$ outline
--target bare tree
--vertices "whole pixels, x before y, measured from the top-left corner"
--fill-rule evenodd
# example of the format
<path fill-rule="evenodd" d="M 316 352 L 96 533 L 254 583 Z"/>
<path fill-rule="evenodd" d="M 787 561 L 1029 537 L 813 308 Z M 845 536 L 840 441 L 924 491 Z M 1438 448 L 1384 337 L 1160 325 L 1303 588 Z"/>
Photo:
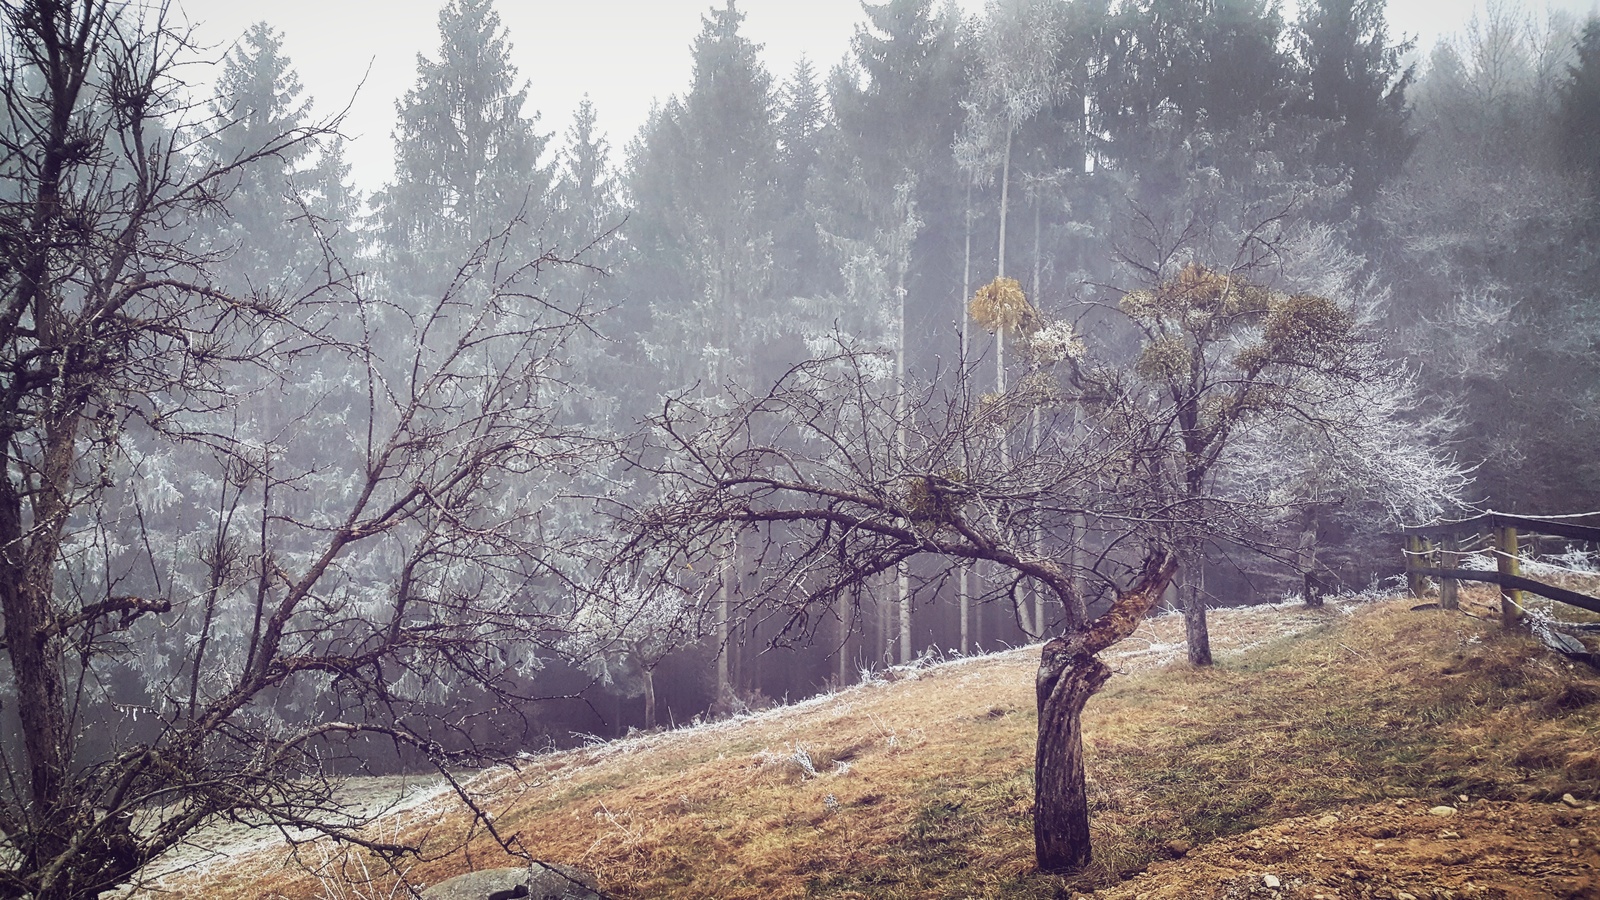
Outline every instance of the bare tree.
<path fill-rule="evenodd" d="M 208 258 L 186 248 L 187 223 L 214 210 L 233 172 L 325 133 L 322 127 L 274 136 L 252 151 L 209 169 L 187 152 L 226 121 L 193 120 L 172 66 L 188 45 L 160 7 L 19 0 L 0 7 L 0 338 L 0 612 L 4 625 L 0 701 L 7 717 L 0 759 L 0 897 L 77 900 L 132 881 L 145 865 L 220 815 L 374 844 L 335 803 L 327 760 L 357 757 L 378 739 L 442 764 L 461 761 L 484 743 L 470 715 L 435 716 L 438 684 L 465 681 L 509 701 L 535 661 L 527 637 L 560 624 L 530 596 L 559 575 L 536 519 L 550 488 L 534 478 L 575 459 L 584 448 L 556 421 L 558 353 L 583 311 L 551 307 L 532 291 L 544 258 L 517 263 L 504 243 L 484 243 L 443 295 L 421 309 L 386 308 L 360 295 L 331 259 L 328 284 L 301 297 L 235 297 L 215 287 Z M 265 438 L 237 425 L 253 407 L 240 386 L 264 381 L 304 405 L 279 412 Z M 161 545 L 173 527 L 154 516 L 159 504 L 212 523 L 198 559 Z M 216 507 L 153 496 L 196 474 L 201 460 L 216 460 Z M 174 663 L 149 658 L 185 607 L 206 625 Z M 315 701 L 284 715 L 280 705 L 295 695 Z"/>
<path fill-rule="evenodd" d="M 1040 735 L 1035 818 L 1040 866 L 1052 870 L 1075 869 L 1088 862 L 1090 849 L 1078 720 L 1083 706 L 1110 673 L 1094 655 L 1129 634 L 1172 579 L 1176 566 L 1162 533 L 1169 512 L 1152 505 L 1150 464 L 1161 458 L 1128 417 L 1139 412 L 1105 391 L 1098 398 L 1096 428 L 1051 427 L 1066 399 L 1043 379 L 1029 379 L 1002 395 L 941 394 L 931 387 L 908 394 L 888 353 L 845 351 L 796 366 L 767 393 L 733 397 L 715 403 L 684 397 L 669 399 L 650 423 L 654 437 L 634 453 L 634 464 L 657 483 L 656 501 L 620 513 L 628 539 L 615 564 L 636 580 L 654 571 L 664 583 L 707 567 L 730 528 L 742 532 L 753 547 L 755 587 L 740 615 L 778 617 L 785 640 L 803 640 L 831 617 L 851 618 L 864 593 L 916 557 L 943 569 L 930 583 L 942 583 L 964 565 L 981 561 L 1002 572 L 983 599 L 1015 601 L 1031 583 L 1061 603 L 1060 636 L 1046 645 L 1039 673 Z M 1107 537 L 1108 550 L 1088 568 L 1095 602 L 1080 604 L 1066 546 L 1056 539 L 1082 513 Z M 1005 452 L 1009 433 L 1028 426 L 1034 408 L 1048 413 L 1041 441 Z"/>

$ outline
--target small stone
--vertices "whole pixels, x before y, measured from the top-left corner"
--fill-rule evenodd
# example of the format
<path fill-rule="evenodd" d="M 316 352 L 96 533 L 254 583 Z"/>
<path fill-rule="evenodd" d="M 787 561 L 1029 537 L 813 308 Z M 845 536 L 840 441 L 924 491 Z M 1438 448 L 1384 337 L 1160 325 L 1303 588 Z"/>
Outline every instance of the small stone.
<path fill-rule="evenodd" d="M 1403 807 L 1407 804 L 1405 799 L 1397 799 L 1394 804 L 1398 807 Z"/>
<path fill-rule="evenodd" d="M 1165 849 L 1174 857 L 1182 857 L 1188 854 L 1192 850 L 1193 846 L 1189 841 L 1178 839 L 1166 842 Z"/>
<path fill-rule="evenodd" d="M 1321 817 L 1316 824 L 1323 826 L 1331 826 L 1336 824 L 1340 821 L 1338 816 L 1334 814 L 1328 814 Z"/>
<path fill-rule="evenodd" d="M 1582 805 L 1572 794 L 1568 793 L 1562 796 L 1561 800 L 1568 806 L 1574 808 L 1578 808 Z"/>
<path fill-rule="evenodd" d="M 1396 900 L 1419 900 L 1416 896 L 1407 892 L 1401 891 L 1396 894 Z"/>
<path fill-rule="evenodd" d="M 1277 889 L 1281 887 L 1281 883 L 1279 878 L 1272 874 L 1267 874 L 1263 876 L 1263 883 L 1266 888 L 1271 889 Z"/>
<path fill-rule="evenodd" d="M 1581 846 L 1579 839 L 1574 838 L 1569 840 L 1569 846 L 1575 848 Z"/>
<path fill-rule="evenodd" d="M 1447 840 L 1454 839 L 1459 839 L 1460 835 L 1453 831 L 1444 831 L 1439 834 L 1439 838 Z"/>
<path fill-rule="evenodd" d="M 1466 803 L 1470 802 L 1468 795 L 1463 794 L 1458 796 L 1459 801 L 1462 803 Z"/>
<path fill-rule="evenodd" d="M 1454 807 L 1443 805 L 1433 807 L 1429 810 L 1429 814 L 1436 816 L 1445 817 L 1454 816 L 1457 811 Z"/>

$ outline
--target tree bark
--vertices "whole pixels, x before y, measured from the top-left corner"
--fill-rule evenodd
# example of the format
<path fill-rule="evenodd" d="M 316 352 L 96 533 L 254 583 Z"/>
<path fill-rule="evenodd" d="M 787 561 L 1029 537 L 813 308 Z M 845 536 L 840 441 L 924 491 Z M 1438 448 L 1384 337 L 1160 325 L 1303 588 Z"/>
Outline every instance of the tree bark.
<path fill-rule="evenodd" d="M 716 637 L 718 644 L 716 664 L 716 694 L 714 702 L 720 705 L 726 705 L 733 694 L 730 675 L 730 585 L 733 569 L 731 539 L 726 539 L 718 563 L 718 580 L 716 623 Z"/>
<path fill-rule="evenodd" d="M 1092 849 L 1089 824 L 1081 730 L 1081 714 L 1090 697 L 1104 686 L 1112 670 L 1093 655 L 1072 652 L 1059 637 L 1044 646 L 1037 684 L 1039 727 L 1036 754 L 1035 834 L 1038 868 L 1050 872 L 1068 872 L 1080 870 L 1090 861 Z"/>
<path fill-rule="evenodd" d="M 1206 603 L 1197 577 L 1191 575 L 1192 581 L 1183 587 L 1185 631 L 1189 663 L 1196 666 L 1209 666 L 1213 664 L 1213 659 L 1209 639 Z"/>
<path fill-rule="evenodd" d="M 644 726 L 646 730 L 654 730 L 657 726 L 657 708 L 653 669 L 645 666 L 642 670 L 642 677 L 644 697 Z"/>
<path fill-rule="evenodd" d="M 912 601 L 909 580 L 909 566 L 903 561 L 897 568 L 898 623 L 899 629 L 899 661 L 902 666 L 910 663 L 913 655 L 912 638 Z"/>
<path fill-rule="evenodd" d="M 1089 698 L 1105 684 L 1111 672 L 1096 654 L 1131 634 L 1164 593 L 1178 567 L 1175 558 L 1164 550 L 1153 551 L 1133 588 L 1119 594 L 1111 609 L 1088 626 L 1045 643 L 1036 682 L 1039 730 L 1036 750 L 1034 824 L 1038 868 L 1050 872 L 1080 871 L 1090 860 L 1092 854 L 1081 731 L 1081 714 Z"/>
<path fill-rule="evenodd" d="M 958 601 L 960 621 L 959 626 L 961 652 L 963 656 L 970 655 L 972 651 L 970 631 L 970 565 L 962 565 L 958 577 Z"/>

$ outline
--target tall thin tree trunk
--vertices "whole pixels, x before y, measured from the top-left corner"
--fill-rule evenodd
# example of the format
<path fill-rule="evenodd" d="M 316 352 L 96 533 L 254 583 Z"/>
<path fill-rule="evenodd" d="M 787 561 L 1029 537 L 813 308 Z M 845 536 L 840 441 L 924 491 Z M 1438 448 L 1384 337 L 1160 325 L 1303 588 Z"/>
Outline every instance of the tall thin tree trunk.
<path fill-rule="evenodd" d="M 653 731 L 657 726 L 657 702 L 654 681 L 653 669 L 649 667 L 642 667 L 642 675 L 644 698 L 644 729 Z"/>
<path fill-rule="evenodd" d="M 912 638 L 912 602 L 909 581 L 909 568 L 907 563 L 901 562 L 897 568 L 897 585 L 899 600 L 899 644 L 900 648 L 899 661 L 903 665 L 910 663 L 913 655 Z"/>
<path fill-rule="evenodd" d="M 1006 239 L 1009 193 L 1009 178 L 1014 128 L 1008 125 L 1006 136 L 1006 141 L 1002 165 L 1000 214 L 997 255 L 997 277 L 1004 277 L 1006 268 Z"/>
<path fill-rule="evenodd" d="M 970 316 L 966 308 L 972 294 L 971 278 L 972 258 L 972 223 L 973 215 L 972 198 L 973 186 L 970 179 L 966 189 L 964 217 L 964 259 L 961 294 L 959 301 L 958 315 L 960 323 L 960 353 L 959 366 L 960 396 L 970 399 L 969 380 L 970 376 L 969 361 L 971 351 L 970 338 Z M 971 607 L 971 565 L 963 562 L 959 569 L 957 588 L 958 592 L 959 626 L 962 655 L 971 654 L 971 644 L 969 638 Z M 962 464 L 964 471 L 970 464 L 963 446 Z"/>
<path fill-rule="evenodd" d="M 908 463 L 909 444 L 908 407 L 906 392 L 906 367 L 907 345 L 906 320 L 906 276 L 909 265 L 910 246 L 909 241 L 898 247 L 901 256 L 896 263 L 897 270 L 896 293 L 897 298 L 898 334 L 896 358 L 896 447 L 897 458 L 890 471 L 904 471 Z M 911 622 L 911 595 L 908 563 L 901 561 L 896 568 L 896 593 L 899 616 L 899 661 L 903 666 L 911 661 L 912 647 Z"/>
<path fill-rule="evenodd" d="M 731 537 L 725 535 L 722 548 L 721 558 L 718 562 L 718 578 L 716 630 L 718 644 L 715 703 L 724 704 L 732 698 L 732 690 L 730 676 L 730 586 L 732 562 Z"/>
<path fill-rule="evenodd" d="M 1083 565 L 1086 524 L 1086 516 L 1080 511 L 1073 514 L 1069 534 L 1068 561 L 1071 574 L 1073 591 L 1072 595 L 1073 609 L 1069 611 L 1069 627 L 1076 627 L 1087 621 L 1086 584 Z M 1082 405 L 1074 404 L 1071 431 L 1075 441 L 1082 426 Z"/>
<path fill-rule="evenodd" d="M 1316 556 L 1318 531 L 1316 510 L 1313 506 L 1306 513 L 1297 547 L 1297 562 L 1302 572 L 1304 584 L 1304 599 L 1307 606 L 1320 608 L 1323 604 L 1321 587 L 1316 578 Z"/>
<path fill-rule="evenodd" d="M 970 179 L 966 189 L 964 217 L 964 259 L 961 292 L 958 301 L 958 320 L 960 324 L 960 364 L 958 374 L 958 378 L 964 388 L 969 373 L 970 348 L 970 316 L 967 308 L 973 293 L 971 276 L 972 262 L 972 232 L 973 214 L 972 197 L 973 187 Z"/>
<path fill-rule="evenodd" d="M 853 630 L 851 626 L 851 620 L 842 609 L 837 620 L 839 624 L 837 674 L 839 686 L 842 687 L 850 683 L 850 642 Z"/>
<path fill-rule="evenodd" d="M 887 596 L 894 588 L 894 577 L 890 575 L 884 591 L 879 594 L 876 601 L 877 613 L 878 642 L 880 662 L 883 666 L 891 666 L 895 664 L 896 641 L 895 637 L 893 601 Z"/>
<path fill-rule="evenodd" d="M 1034 199 L 1034 227 L 1032 281 L 1032 301 L 1037 308 L 1041 302 L 1040 293 L 1042 276 L 1041 253 L 1041 203 L 1037 193 Z M 1045 637 L 1045 591 L 1036 583 L 1031 584 L 1034 606 L 1034 622 L 1035 634 L 1031 636 L 1036 640 Z M 1042 417 L 1040 407 L 1034 404 L 1031 414 L 1029 438 L 1033 449 L 1036 453 L 1042 442 Z M 1043 532 L 1036 528 L 1032 535 L 1033 549 L 1036 555 L 1043 556 Z"/>
<path fill-rule="evenodd" d="M 971 617 L 973 617 L 973 592 L 971 588 L 970 578 L 973 577 L 973 570 L 967 565 L 962 565 L 962 569 L 957 574 L 957 584 L 955 588 L 962 612 L 962 654 L 964 658 L 973 651 L 973 642 L 971 642 Z"/>
<path fill-rule="evenodd" d="M 1009 192 L 1009 177 L 1014 127 L 1008 127 L 1002 169 L 1001 197 L 997 257 L 997 278 L 1003 278 L 1005 273 Z M 1005 358 L 1006 330 L 1003 324 L 997 331 L 996 360 L 997 370 L 997 393 L 1004 393 L 1006 389 Z M 1002 447 L 1002 457 L 1009 457 L 1008 448 L 1003 440 Z"/>
<path fill-rule="evenodd" d="M 1194 548 L 1181 589 L 1184 600 L 1185 633 L 1189 663 L 1196 666 L 1209 666 L 1214 663 L 1210 647 L 1206 605 L 1201 576 L 1201 562 L 1198 548 Z"/>

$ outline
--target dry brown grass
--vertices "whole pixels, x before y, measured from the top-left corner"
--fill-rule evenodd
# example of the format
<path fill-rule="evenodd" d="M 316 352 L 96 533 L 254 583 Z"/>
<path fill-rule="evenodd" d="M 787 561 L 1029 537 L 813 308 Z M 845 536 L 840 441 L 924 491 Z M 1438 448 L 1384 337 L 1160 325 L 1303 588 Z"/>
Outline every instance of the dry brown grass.
<path fill-rule="evenodd" d="M 1169 664 L 1181 624 L 1159 619 L 1118 650 L 1124 674 L 1089 704 L 1085 722 L 1096 844 L 1094 866 L 1071 883 L 1032 871 L 1033 652 L 1021 651 L 936 668 L 899 682 L 854 688 L 836 696 L 744 720 L 533 759 L 518 771 L 487 772 L 472 785 L 503 834 L 513 834 L 538 857 L 590 869 L 618 897 L 749 898 L 1045 897 L 1111 884 L 1183 849 L 1293 816 L 1393 797 L 1435 798 L 1462 794 L 1503 800 L 1600 795 L 1600 677 L 1549 657 L 1524 636 L 1503 634 L 1492 621 L 1495 596 L 1476 588 L 1463 591 L 1468 614 L 1410 611 L 1411 600 L 1366 604 L 1348 611 L 1244 610 L 1216 614 L 1219 665 L 1204 672 Z M 322 888 L 280 852 L 258 854 L 162 885 L 176 898 L 313 898 Z M 425 884 L 468 869 L 511 864 L 485 835 L 468 831 L 465 817 L 445 804 L 404 816 L 400 827 L 435 851 L 410 867 L 410 877 Z"/>

